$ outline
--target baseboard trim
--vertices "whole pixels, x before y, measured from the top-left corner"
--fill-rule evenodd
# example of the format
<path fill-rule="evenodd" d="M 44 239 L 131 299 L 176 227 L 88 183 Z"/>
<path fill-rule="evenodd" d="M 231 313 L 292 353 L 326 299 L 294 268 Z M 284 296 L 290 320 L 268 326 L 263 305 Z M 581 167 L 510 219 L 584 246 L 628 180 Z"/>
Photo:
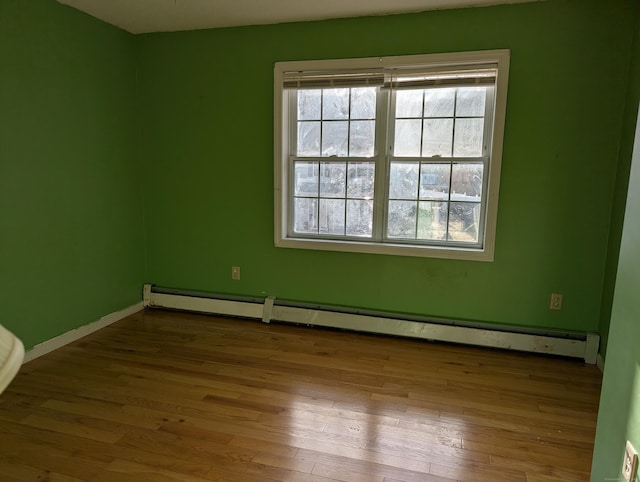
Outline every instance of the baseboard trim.
<path fill-rule="evenodd" d="M 596 365 L 601 372 L 603 373 L 604 371 L 604 360 L 601 354 L 599 353 L 598 352 L 596 359 Z"/>
<path fill-rule="evenodd" d="M 355 331 L 465 344 L 581 358 L 588 364 L 595 364 L 599 345 L 599 335 L 595 333 L 542 330 L 437 319 L 384 312 L 378 312 L 315 304 L 298 303 L 277 299 L 274 295 L 263 298 L 246 298 L 203 292 L 187 291 L 144 284 L 144 305 L 150 308 L 164 308 L 257 319 L 267 323 L 271 321 L 336 328 Z"/>
<path fill-rule="evenodd" d="M 28 362 L 53 351 L 101 329 L 144 309 L 144 305 L 142 301 L 122 310 L 108 314 L 93 322 L 67 332 L 34 346 L 25 353 L 23 364 Z"/>

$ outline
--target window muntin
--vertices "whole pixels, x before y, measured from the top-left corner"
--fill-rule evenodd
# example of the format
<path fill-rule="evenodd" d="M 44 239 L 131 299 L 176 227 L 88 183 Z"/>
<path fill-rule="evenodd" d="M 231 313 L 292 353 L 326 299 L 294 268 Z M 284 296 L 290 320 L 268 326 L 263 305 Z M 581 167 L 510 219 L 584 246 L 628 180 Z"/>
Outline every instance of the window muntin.
<path fill-rule="evenodd" d="M 492 258 L 506 87 L 507 51 L 495 51 L 480 61 L 479 53 L 449 55 L 459 61 L 433 66 L 423 61 L 439 55 L 390 58 L 392 66 L 374 67 L 372 59 L 286 63 L 276 64 L 276 127 L 282 126 L 276 145 L 277 156 L 284 161 L 276 171 L 277 196 L 276 203 L 276 244 L 280 246 L 480 259 Z M 343 66 L 353 62 L 354 69 L 348 72 L 343 69 L 286 69 L 290 64 L 316 66 L 333 64 Z M 501 81 L 500 96 L 496 95 L 499 77 Z M 354 68 L 363 63 L 370 66 L 363 69 Z M 472 57 L 471 61 L 460 62 L 466 56 Z M 374 59 L 384 64 L 387 59 Z"/>

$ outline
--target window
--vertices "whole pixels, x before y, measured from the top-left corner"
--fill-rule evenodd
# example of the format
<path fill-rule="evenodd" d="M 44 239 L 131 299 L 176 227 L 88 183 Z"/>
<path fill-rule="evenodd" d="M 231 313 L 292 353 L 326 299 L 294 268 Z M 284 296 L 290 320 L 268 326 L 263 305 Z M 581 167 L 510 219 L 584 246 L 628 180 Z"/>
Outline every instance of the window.
<path fill-rule="evenodd" d="M 509 54 L 507 50 L 466 53 L 320 61 L 280 62 L 275 65 L 275 137 L 276 245 L 284 247 L 483 260 L 492 260 L 493 256 Z"/>

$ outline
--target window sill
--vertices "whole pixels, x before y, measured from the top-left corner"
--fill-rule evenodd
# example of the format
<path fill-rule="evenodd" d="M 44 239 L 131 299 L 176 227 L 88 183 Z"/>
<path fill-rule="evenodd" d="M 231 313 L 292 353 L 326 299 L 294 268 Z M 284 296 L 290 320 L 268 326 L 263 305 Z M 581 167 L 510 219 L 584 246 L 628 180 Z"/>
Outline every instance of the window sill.
<path fill-rule="evenodd" d="M 450 247 L 409 245 L 403 244 L 329 240 L 317 239 L 280 238 L 275 241 L 275 247 L 286 248 L 316 250 L 371 254 L 378 254 L 400 256 L 422 257 L 493 262 L 493 249 L 486 248 L 460 248 Z"/>

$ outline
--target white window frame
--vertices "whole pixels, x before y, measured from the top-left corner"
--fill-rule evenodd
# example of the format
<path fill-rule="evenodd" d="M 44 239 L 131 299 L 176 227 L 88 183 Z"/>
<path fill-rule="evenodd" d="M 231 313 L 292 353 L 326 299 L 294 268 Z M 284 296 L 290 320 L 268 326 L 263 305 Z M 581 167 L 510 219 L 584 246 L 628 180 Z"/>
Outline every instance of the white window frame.
<path fill-rule="evenodd" d="M 277 62 L 274 67 L 274 135 L 275 243 L 276 247 L 394 255 L 487 261 L 493 261 L 494 257 L 498 199 L 506 107 L 510 50 L 499 50 L 369 58 Z M 457 246 L 417 243 L 409 241 L 341 239 L 306 236 L 290 236 L 289 212 L 292 212 L 290 190 L 291 177 L 289 156 L 292 143 L 289 121 L 291 108 L 288 91 L 282 86 L 286 72 L 336 72 L 353 71 L 364 72 L 385 69 L 424 69 L 445 71 L 452 68 L 471 68 L 489 65 L 495 66 L 497 72 L 494 91 L 493 122 L 483 189 L 484 221 L 480 227 L 481 238 L 478 246 Z M 383 215 L 387 201 L 386 186 L 388 178 L 389 153 L 376 152 L 376 195 L 374 201 L 374 217 Z M 379 132 L 377 124 L 377 134 L 388 136 L 389 132 Z M 384 166 L 384 170 L 379 170 L 377 166 Z"/>

